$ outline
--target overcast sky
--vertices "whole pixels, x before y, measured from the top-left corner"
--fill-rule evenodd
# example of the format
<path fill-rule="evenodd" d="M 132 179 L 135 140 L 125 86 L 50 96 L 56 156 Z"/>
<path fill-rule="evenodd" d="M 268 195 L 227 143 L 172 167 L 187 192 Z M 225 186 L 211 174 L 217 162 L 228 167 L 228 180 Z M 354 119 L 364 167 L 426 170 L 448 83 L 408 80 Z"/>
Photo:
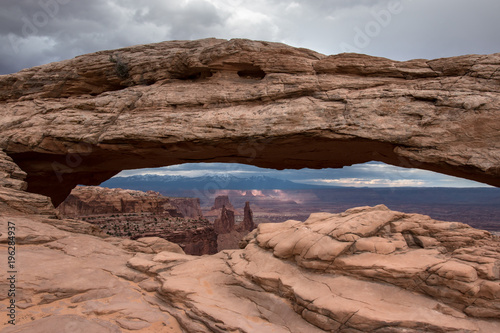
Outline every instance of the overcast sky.
<path fill-rule="evenodd" d="M 160 168 L 122 171 L 118 176 L 129 176 L 145 174 L 151 174 L 192 177 L 200 177 L 206 175 L 232 175 L 238 177 L 248 177 L 262 175 L 289 180 L 300 183 L 320 185 L 366 187 L 482 187 L 487 185 L 467 180 L 423 170 L 398 167 L 374 161 L 368 163 L 358 164 L 340 169 L 327 169 L 315 170 L 311 169 L 291 170 L 280 170 L 264 169 L 249 165 L 217 163 L 191 163 Z"/>
<path fill-rule="evenodd" d="M 310 48 L 325 54 L 334 54 L 346 51 L 353 51 L 400 60 L 419 58 L 434 58 L 474 53 L 481 54 L 500 52 L 500 0 L 299 0 L 293 1 L 271 0 L 73 0 L 1 0 L 0 23 L 0 74 L 11 73 L 24 68 L 69 58 L 82 54 L 101 50 L 176 39 L 194 39 L 210 37 L 225 38 L 246 38 L 282 42 L 295 46 Z"/>
<path fill-rule="evenodd" d="M 76 0 L 0 0 L 0 74 L 12 73 L 25 68 L 70 58 L 82 54 L 103 50 L 176 39 L 194 39 L 211 37 L 224 38 L 245 38 L 281 42 L 300 47 L 306 47 L 325 54 L 334 54 L 342 52 L 357 52 L 399 60 L 419 58 L 435 58 L 468 54 L 484 54 L 500 52 L 500 0 L 298 0 L 294 1 L 268 0 Z M 359 178 L 352 175 L 344 178 Z M 379 167 L 379 171 L 390 169 Z"/>

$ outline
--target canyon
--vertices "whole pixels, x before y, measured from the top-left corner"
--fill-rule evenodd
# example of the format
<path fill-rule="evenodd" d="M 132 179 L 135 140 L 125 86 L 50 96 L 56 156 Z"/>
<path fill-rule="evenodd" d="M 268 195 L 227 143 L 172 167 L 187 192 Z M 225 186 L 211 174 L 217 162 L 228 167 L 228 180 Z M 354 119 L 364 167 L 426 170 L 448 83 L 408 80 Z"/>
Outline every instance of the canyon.
<path fill-rule="evenodd" d="M 339 213 L 313 213 L 303 222 L 294 220 L 260 224 L 240 242 L 240 249 L 224 250 L 214 255 L 194 256 L 186 254 L 179 246 L 159 237 L 144 237 L 133 240 L 108 235 L 98 226 L 81 220 L 59 216 L 54 206 L 64 201 L 76 185 L 96 185 L 125 169 L 170 165 L 190 161 L 241 162 L 270 168 L 337 167 L 371 160 L 441 172 L 500 186 L 500 70 L 500 54 L 402 62 L 356 54 L 325 55 L 276 43 L 241 40 L 208 39 L 196 41 L 174 41 L 94 53 L 0 77 L 0 247 L 3 262 L 8 262 L 9 243 L 15 242 L 14 266 L 20 279 L 9 285 L 7 270 L 1 272 L 0 299 L 2 318 L 9 318 L 8 303 L 16 302 L 15 327 L 4 320 L 2 332 L 64 331 L 125 332 L 500 332 L 500 237 L 458 222 L 442 222 L 424 215 L 399 212 L 382 205 L 356 207 Z M 126 63 L 127 73 L 117 71 L 117 58 Z M 13 283 L 16 291 L 15 299 L 8 295 Z"/>
<path fill-rule="evenodd" d="M 148 237 L 159 237 L 179 245 L 185 253 L 192 255 L 217 254 L 217 234 L 213 225 L 203 218 L 198 198 L 169 198 L 152 191 L 147 192 L 119 189 L 111 189 L 93 186 L 76 187 L 67 198 L 56 209 L 63 218 L 76 218 L 90 223 L 97 226 L 108 235 L 133 239 Z"/>

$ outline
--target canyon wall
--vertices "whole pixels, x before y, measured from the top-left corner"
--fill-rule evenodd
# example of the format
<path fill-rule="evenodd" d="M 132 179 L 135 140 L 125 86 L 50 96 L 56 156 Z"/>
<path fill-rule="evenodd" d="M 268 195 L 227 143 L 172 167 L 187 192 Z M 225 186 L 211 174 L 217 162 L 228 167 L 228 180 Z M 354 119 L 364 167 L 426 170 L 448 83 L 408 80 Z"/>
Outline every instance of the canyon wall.
<path fill-rule="evenodd" d="M 126 237 L 132 239 L 137 239 L 145 237 L 159 237 L 179 245 L 187 254 L 194 255 L 212 254 L 217 253 L 217 234 L 211 224 L 203 218 L 199 204 L 199 199 L 193 198 L 172 198 L 163 196 L 156 192 L 150 191 L 146 192 L 131 190 L 105 188 L 94 186 L 76 187 L 62 204 L 58 206 L 57 210 L 64 218 L 74 218 L 92 223 L 110 236 Z"/>
<path fill-rule="evenodd" d="M 77 217 L 93 215 L 121 213 L 145 213 L 168 214 L 173 217 L 182 217 L 184 216 L 170 198 L 162 196 L 158 193 L 152 191 L 146 192 L 131 190 L 102 188 L 97 186 L 79 186 L 72 190 L 69 196 L 57 208 L 60 213 L 66 217 Z"/>
<path fill-rule="evenodd" d="M 203 214 L 201 209 L 200 200 L 199 198 L 180 198 L 170 197 L 169 199 L 172 205 L 174 205 L 177 209 L 184 217 L 197 218 L 202 218 Z"/>

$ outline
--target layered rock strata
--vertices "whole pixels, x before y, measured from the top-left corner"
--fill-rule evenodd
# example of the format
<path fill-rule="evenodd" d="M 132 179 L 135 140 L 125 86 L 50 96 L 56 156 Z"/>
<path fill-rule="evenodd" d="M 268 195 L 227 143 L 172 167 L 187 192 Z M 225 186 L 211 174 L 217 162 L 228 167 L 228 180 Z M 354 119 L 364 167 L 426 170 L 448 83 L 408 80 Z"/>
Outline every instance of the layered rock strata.
<path fill-rule="evenodd" d="M 202 217 L 198 199 L 192 198 L 169 198 L 152 191 L 145 192 L 132 190 L 112 189 L 93 186 L 75 188 L 62 204 L 58 206 L 58 212 L 64 217 L 78 218 L 99 227 L 104 232 L 112 236 L 123 237 L 134 239 L 145 237 L 160 237 L 180 245 L 187 254 L 196 255 L 213 254 L 217 252 L 217 235 L 212 225 Z M 182 214 L 185 213 L 197 218 L 186 217 Z"/>
<path fill-rule="evenodd" d="M 181 198 L 169 197 L 170 201 L 172 205 L 176 207 L 179 212 L 185 217 L 197 219 L 195 218 L 203 218 L 203 214 L 201 209 L 200 200 L 199 198 Z"/>
<path fill-rule="evenodd" d="M 77 217 L 107 214 L 143 213 L 166 214 L 175 217 L 184 217 L 172 200 L 157 193 L 152 191 L 147 192 L 122 189 L 112 189 L 95 186 L 79 186 L 74 189 L 61 205 L 57 207 L 58 211 L 65 217 Z"/>
<path fill-rule="evenodd" d="M 244 40 L 205 39 L 196 41 L 173 41 L 94 53 L 0 77 L 0 147 L 26 172 L 29 191 L 50 196 L 57 206 L 77 184 L 96 185 L 124 169 L 164 166 L 186 162 L 236 162 L 277 169 L 338 167 L 375 160 L 399 166 L 426 169 L 499 186 L 500 182 L 500 70 L 500 54 L 464 56 L 432 60 L 420 59 L 402 62 L 357 54 L 323 55 L 309 50 L 273 43 Z"/>
<path fill-rule="evenodd" d="M 54 331 L 59 330 L 105 332 L 386 332 L 495 332 L 500 330 L 500 241 L 498 237 L 463 224 L 435 221 L 426 216 L 391 211 L 384 206 L 355 208 L 340 214 L 315 213 L 304 223 L 292 220 L 277 224 L 261 224 L 244 239 L 244 249 L 223 251 L 215 255 L 199 257 L 186 255 L 179 247 L 159 238 L 128 240 L 103 235 L 83 221 L 57 218 L 53 207 L 33 213 L 34 206 L 29 204 L 32 196 L 40 196 L 2 185 L 0 189 L 8 194 L 2 199 L 0 222 L 0 244 L 3 260 L 7 263 L 8 224 L 16 224 L 16 268 L 23 277 L 16 282 L 16 327 L 3 321 L 3 332 L 32 332 L 36 330 Z M 6 317 L 10 286 L 5 271 L 0 275 L 0 312 Z M 22 183 L 22 176 L 8 158 L 0 156 L 1 165 L 11 165 L 11 171 L 2 173 L 3 184 L 15 173 Z M 23 206 L 16 205 L 20 196 L 27 200 Z"/>

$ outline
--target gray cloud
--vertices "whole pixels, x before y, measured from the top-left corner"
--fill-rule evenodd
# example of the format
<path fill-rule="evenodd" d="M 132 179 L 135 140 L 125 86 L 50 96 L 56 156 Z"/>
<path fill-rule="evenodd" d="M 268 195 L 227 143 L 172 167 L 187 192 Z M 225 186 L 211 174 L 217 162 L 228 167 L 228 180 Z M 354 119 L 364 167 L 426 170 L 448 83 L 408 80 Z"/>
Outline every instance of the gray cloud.
<path fill-rule="evenodd" d="M 191 163 L 159 168 L 122 171 L 118 176 L 128 176 L 144 174 L 152 174 L 176 176 L 199 177 L 206 175 L 232 175 L 238 177 L 248 177 L 262 175 L 294 181 L 300 183 L 322 185 L 345 186 L 387 187 L 410 186 L 437 187 L 487 187 L 488 185 L 422 170 L 397 167 L 379 162 L 364 163 L 338 169 L 321 169 L 317 170 L 304 168 L 299 170 L 282 170 L 264 169 L 249 165 L 218 163 Z"/>
<path fill-rule="evenodd" d="M 24 68 L 73 57 L 80 54 L 101 50 L 173 39 L 193 39 L 209 37 L 228 38 L 247 38 L 283 42 L 296 46 L 305 47 L 327 54 L 332 54 L 345 51 L 348 44 L 359 52 L 396 59 L 431 58 L 472 53 L 491 53 L 500 51 L 500 21 L 496 17 L 500 9 L 500 3 L 496 0 L 478 0 L 473 2 L 466 0 L 324 0 L 312 1 L 256 0 L 252 1 L 234 0 L 186 0 L 172 1 L 150 0 L 39 0 L 3 0 L 0 15 L 0 74 L 14 72 Z"/>

